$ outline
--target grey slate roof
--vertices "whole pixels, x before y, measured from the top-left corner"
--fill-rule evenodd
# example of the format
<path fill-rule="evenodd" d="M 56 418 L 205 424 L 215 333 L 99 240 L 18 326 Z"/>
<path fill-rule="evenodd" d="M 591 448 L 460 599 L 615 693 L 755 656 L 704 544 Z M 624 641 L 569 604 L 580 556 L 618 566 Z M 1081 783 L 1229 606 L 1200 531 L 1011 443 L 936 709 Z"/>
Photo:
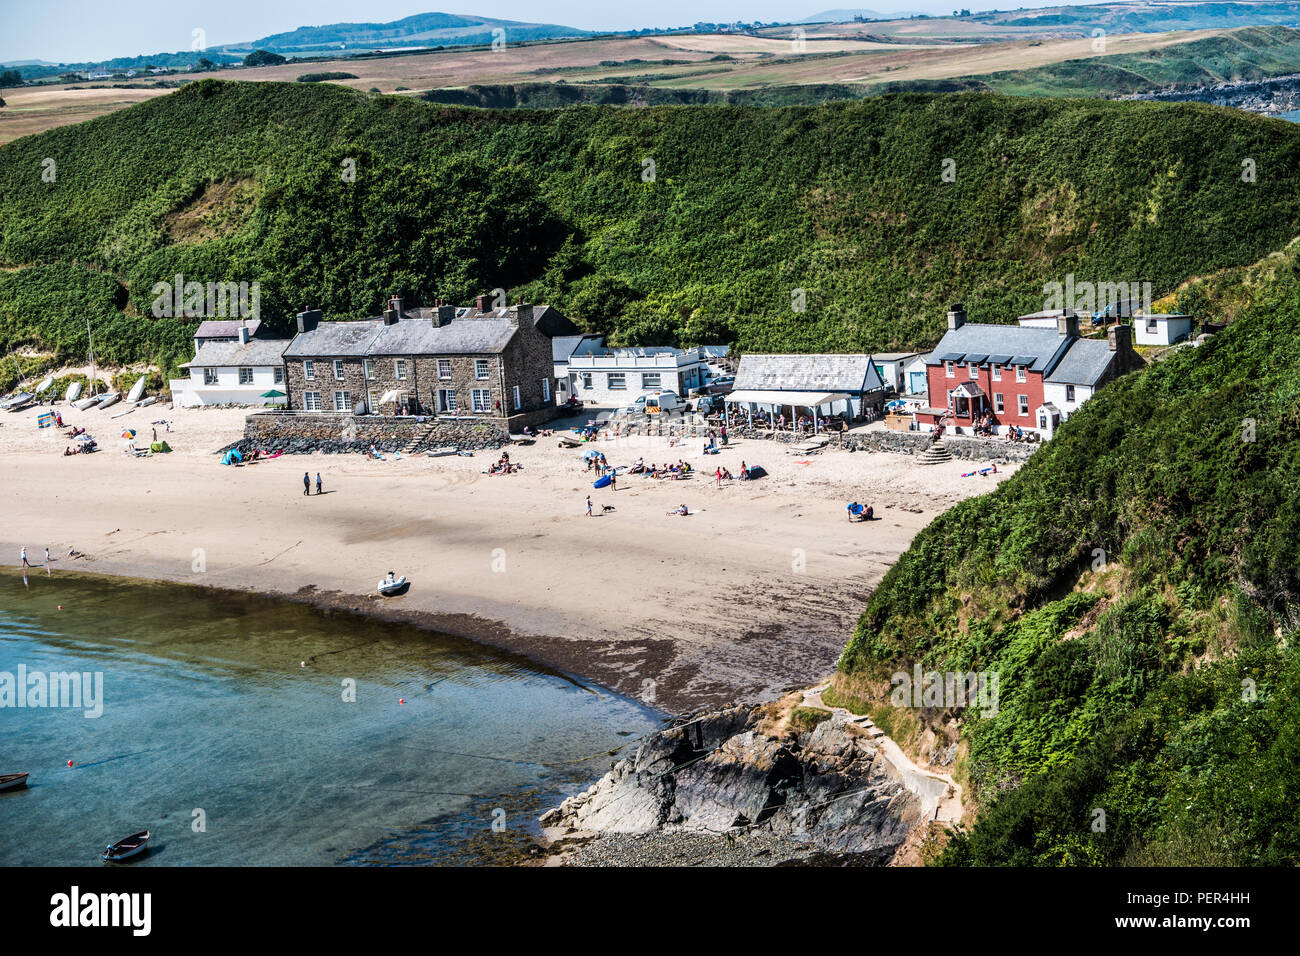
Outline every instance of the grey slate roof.
<path fill-rule="evenodd" d="M 1057 354 L 1066 343 L 1055 328 L 1024 327 L 1016 325 L 1001 325 L 968 323 L 955 330 L 948 330 L 934 349 L 928 364 L 939 364 L 952 354 L 971 354 L 987 356 L 991 354 L 1011 354 L 1014 360 L 1022 357 L 1031 370 L 1041 372 L 1051 367 Z"/>
<path fill-rule="evenodd" d="M 1044 377 L 1044 381 L 1050 383 L 1094 386 L 1106 372 L 1117 354 L 1111 351 L 1107 340 L 1077 339 L 1071 346 L 1065 355 L 1052 371 Z"/>
<path fill-rule="evenodd" d="M 245 344 L 234 342 L 204 342 L 193 359 L 179 367 L 183 368 L 196 367 L 274 366 L 282 364 L 282 356 L 292 340 L 286 339 L 255 339 Z"/>
<path fill-rule="evenodd" d="M 503 350 L 519 329 L 508 318 L 467 316 L 455 319 L 445 326 L 435 327 L 428 319 L 403 319 L 391 326 L 379 325 L 379 331 L 372 341 L 368 354 L 381 355 L 497 354 Z"/>
<path fill-rule="evenodd" d="M 247 325 L 250 337 L 256 335 L 262 323 L 258 319 L 244 321 L 237 320 L 206 320 L 200 323 L 192 337 L 201 339 L 206 338 L 237 337 L 240 327 Z"/>
<path fill-rule="evenodd" d="M 322 322 L 312 331 L 297 334 L 283 354 L 285 358 L 307 357 L 360 357 L 368 354 L 368 350 L 382 324 L 373 320 Z"/>
<path fill-rule="evenodd" d="M 869 354 L 804 354 L 782 355 L 747 354 L 742 356 L 735 378 L 734 389 L 738 391 L 744 389 L 835 392 L 850 392 L 855 393 L 883 388 L 883 383 Z"/>
<path fill-rule="evenodd" d="M 588 354 L 601 346 L 602 336 L 586 334 L 557 336 L 552 339 L 552 346 L 553 362 L 558 363 L 566 363 L 576 354 Z"/>

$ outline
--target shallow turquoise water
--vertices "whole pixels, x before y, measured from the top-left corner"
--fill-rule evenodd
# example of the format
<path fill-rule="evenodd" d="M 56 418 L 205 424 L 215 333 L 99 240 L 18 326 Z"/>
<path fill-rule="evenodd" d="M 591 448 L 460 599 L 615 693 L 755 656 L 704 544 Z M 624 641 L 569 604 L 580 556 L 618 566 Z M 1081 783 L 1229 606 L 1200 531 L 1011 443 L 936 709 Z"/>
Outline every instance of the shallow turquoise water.
<path fill-rule="evenodd" d="M 660 725 L 659 714 L 633 701 L 463 640 L 270 599 L 77 575 L 0 573 L 0 673 L 85 672 L 103 674 L 103 715 L 88 718 L 82 709 L 0 707 L 0 772 L 31 770 L 30 789 L 0 795 L 0 864 L 95 865 L 102 846 L 142 828 L 154 831 L 150 854 L 133 865 L 246 864 L 298 865 L 492 862 L 525 843 L 540 810 L 590 783 L 614 758 L 589 756 L 620 747 Z M 355 681 L 355 701 L 344 701 L 344 680 Z"/>

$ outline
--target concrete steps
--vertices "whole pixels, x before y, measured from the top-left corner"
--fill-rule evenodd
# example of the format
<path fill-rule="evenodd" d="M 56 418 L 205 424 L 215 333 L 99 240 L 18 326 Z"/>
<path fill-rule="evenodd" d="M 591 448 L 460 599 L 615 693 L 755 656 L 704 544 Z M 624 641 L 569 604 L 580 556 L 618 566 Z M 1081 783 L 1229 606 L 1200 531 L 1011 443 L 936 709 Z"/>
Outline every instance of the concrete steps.
<path fill-rule="evenodd" d="M 436 428 L 436 425 L 429 425 L 424 431 L 410 441 L 400 450 L 403 455 L 411 455 L 419 445 L 427 440 Z"/>
<path fill-rule="evenodd" d="M 923 451 L 917 458 L 917 463 L 923 465 L 932 465 L 950 462 L 953 460 L 950 454 L 944 446 L 941 438 Z"/>

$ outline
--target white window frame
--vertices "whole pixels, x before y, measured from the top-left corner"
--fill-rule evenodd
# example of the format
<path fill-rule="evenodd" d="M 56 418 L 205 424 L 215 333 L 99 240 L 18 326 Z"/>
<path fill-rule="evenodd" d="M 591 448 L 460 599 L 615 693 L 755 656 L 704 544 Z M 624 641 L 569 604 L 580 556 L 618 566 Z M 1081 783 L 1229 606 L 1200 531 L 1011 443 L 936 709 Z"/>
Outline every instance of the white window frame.
<path fill-rule="evenodd" d="M 345 390 L 335 390 L 333 394 L 333 403 L 335 412 L 349 412 L 352 410 L 351 405 L 351 397 L 349 391 Z M 340 396 L 342 400 L 340 403 Z"/>
<path fill-rule="evenodd" d="M 203 369 L 203 382 L 204 386 L 214 386 L 218 384 L 219 380 L 219 373 L 217 368 L 208 367 Z"/>
<path fill-rule="evenodd" d="M 662 375 L 658 372 L 646 372 L 641 375 L 641 384 L 642 388 L 662 388 Z"/>
<path fill-rule="evenodd" d="M 439 411 L 448 414 L 456 414 L 458 409 L 455 389 L 442 388 L 438 390 L 439 398 Z"/>
<path fill-rule="evenodd" d="M 969 378 L 972 380 L 978 380 L 978 365 L 972 362 L 973 363 L 969 363 Z"/>
<path fill-rule="evenodd" d="M 1002 381 L 1002 366 L 999 364 L 994 364 L 991 366 L 992 372 L 992 381 Z"/>
<path fill-rule="evenodd" d="M 373 414 L 377 413 L 378 409 L 378 403 L 376 397 L 376 391 L 372 389 L 367 392 L 367 396 L 368 410 Z"/>
<path fill-rule="evenodd" d="M 607 372 L 607 390 L 626 390 L 627 386 L 625 373 Z"/>
<path fill-rule="evenodd" d="M 1028 417 L 1030 413 L 1029 410 L 1029 399 L 1027 395 L 1023 394 L 1019 394 L 1017 397 L 1018 401 L 1018 415 L 1021 417 Z"/>
<path fill-rule="evenodd" d="M 492 409 L 491 400 L 491 389 L 471 389 L 472 409 L 475 414 L 485 414 L 490 413 Z"/>
<path fill-rule="evenodd" d="M 543 400 L 549 402 L 551 398 L 550 383 L 549 378 L 542 378 L 542 388 Z"/>
<path fill-rule="evenodd" d="M 321 411 L 320 399 L 321 393 L 318 391 L 304 391 L 304 409 L 308 411 Z"/>
<path fill-rule="evenodd" d="M 483 359 L 475 359 L 475 380 L 486 380 L 490 379 L 491 372 L 489 360 Z"/>
<path fill-rule="evenodd" d="M 238 367 L 238 385 L 252 385 L 254 380 L 254 372 L 252 367 Z"/>
<path fill-rule="evenodd" d="M 450 380 L 452 377 L 452 365 L 450 359 L 437 359 L 438 380 Z"/>
<path fill-rule="evenodd" d="M 1004 393 L 994 393 L 994 408 L 996 413 L 1000 415 L 1004 413 L 1005 410 Z"/>
<path fill-rule="evenodd" d="M 1027 381 L 1026 367 L 1023 365 L 1018 365 L 1015 367 L 1016 371 L 1016 381 L 1019 383 L 1023 383 Z"/>
<path fill-rule="evenodd" d="M 591 389 L 593 386 L 592 377 L 592 373 L 588 372 L 582 372 L 582 389 Z"/>
<path fill-rule="evenodd" d="M 335 359 L 333 363 L 334 376 L 335 380 L 341 381 L 345 379 L 345 361 L 341 359 Z"/>
<path fill-rule="evenodd" d="M 1071 384 L 1067 384 L 1065 387 L 1065 398 L 1068 403 L 1073 403 L 1076 401 L 1075 392 L 1075 386 Z"/>
<path fill-rule="evenodd" d="M 405 359 L 394 359 L 394 375 L 397 380 L 406 380 L 408 375 L 407 362 Z"/>
<path fill-rule="evenodd" d="M 522 408 L 521 391 L 519 385 L 513 385 L 512 389 L 513 407 L 515 411 L 520 411 Z"/>
<path fill-rule="evenodd" d="M 311 360 L 304 360 L 303 364 L 305 381 L 314 381 L 314 362 Z"/>
<path fill-rule="evenodd" d="M 945 378 L 955 378 L 955 363 L 952 361 L 945 361 Z"/>
<path fill-rule="evenodd" d="M 364 377 L 367 381 L 373 380 L 375 379 L 375 375 L 373 359 L 369 358 L 365 358 L 363 363 Z"/>

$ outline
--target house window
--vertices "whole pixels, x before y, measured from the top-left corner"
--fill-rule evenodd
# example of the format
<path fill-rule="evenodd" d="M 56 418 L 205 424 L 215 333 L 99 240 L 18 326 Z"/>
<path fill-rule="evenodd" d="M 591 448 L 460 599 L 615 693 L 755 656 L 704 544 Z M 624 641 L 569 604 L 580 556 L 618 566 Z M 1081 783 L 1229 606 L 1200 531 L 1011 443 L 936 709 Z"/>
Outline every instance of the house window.
<path fill-rule="evenodd" d="M 373 360 L 369 358 L 364 360 L 364 375 L 367 380 L 372 380 L 375 378 L 375 374 Z"/>
<path fill-rule="evenodd" d="M 377 394 L 374 390 L 370 390 L 367 395 L 368 399 L 368 408 L 370 413 L 374 414 L 378 413 L 378 407 Z"/>
<path fill-rule="evenodd" d="M 1158 324 L 1157 320 L 1153 319 L 1148 319 L 1146 329 L 1149 332 L 1153 333 L 1157 332 L 1158 328 Z"/>
<path fill-rule="evenodd" d="M 513 406 L 514 410 L 518 411 L 522 408 L 520 387 L 516 385 L 512 387 Z"/>
<path fill-rule="evenodd" d="M 305 380 L 309 381 L 314 380 L 314 363 L 310 360 L 305 360 L 303 364 Z"/>
<path fill-rule="evenodd" d="M 1066 393 L 1066 401 L 1070 403 L 1075 402 L 1075 386 L 1071 385 L 1067 385 L 1065 389 Z"/>
<path fill-rule="evenodd" d="M 542 381 L 542 390 L 543 400 L 549 402 L 551 398 L 550 385 L 550 380 L 545 377 Z"/>
<path fill-rule="evenodd" d="M 992 381 L 1002 381 L 1002 366 L 998 364 L 992 364 Z"/>
<path fill-rule="evenodd" d="M 947 407 L 950 411 L 954 406 L 953 399 L 953 390 L 949 389 L 946 394 L 947 394 Z"/>
<path fill-rule="evenodd" d="M 240 385 L 249 385 L 253 384 L 253 369 L 250 367 L 240 367 L 238 371 Z"/>
<path fill-rule="evenodd" d="M 218 382 L 218 370 L 215 368 L 204 368 L 203 373 L 205 386 L 215 386 Z"/>
<path fill-rule="evenodd" d="M 334 411 L 345 412 L 351 410 L 350 395 L 348 391 L 343 390 L 334 392 Z"/>
<path fill-rule="evenodd" d="M 969 364 L 969 378 L 975 381 L 978 377 L 978 366 L 973 362 Z"/>
<path fill-rule="evenodd" d="M 308 411 L 320 411 L 320 391 L 306 391 L 304 394 L 304 408 Z"/>
<path fill-rule="evenodd" d="M 472 408 L 475 413 L 487 413 L 490 409 L 490 389 L 472 389 Z"/>
<path fill-rule="evenodd" d="M 1018 414 L 1023 417 L 1028 416 L 1029 412 L 1029 403 L 1028 396 L 1021 393 L 1018 397 Z"/>
<path fill-rule="evenodd" d="M 607 387 L 611 390 L 621 390 L 626 389 L 626 377 L 624 373 L 608 373 L 607 382 Z"/>
<path fill-rule="evenodd" d="M 592 389 L 592 373 L 582 373 L 582 387 L 585 389 Z"/>
<path fill-rule="evenodd" d="M 1022 365 L 1016 365 L 1016 382 L 1026 382 L 1026 368 Z"/>
<path fill-rule="evenodd" d="M 397 380 L 405 380 L 407 377 L 407 361 L 402 359 L 397 359 L 394 364 L 395 376 Z"/>
<path fill-rule="evenodd" d="M 451 361 L 448 359 L 437 359 L 438 378 L 444 380 L 451 379 L 452 373 Z"/>
<path fill-rule="evenodd" d="M 334 372 L 334 377 L 338 380 L 343 380 L 345 376 L 344 370 L 345 364 L 343 360 L 334 360 L 333 364 Z"/>
<path fill-rule="evenodd" d="M 994 405 L 996 413 L 1000 414 L 1004 412 L 1004 397 L 1003 393 L 994 393 Z"/>
<path fill-rule="evenodd" d="M 955 378 L 955 364 L 951 361 L 947 361 L 944 363 L 945 367 L 945 374 L 947 378 Z"/>
<path fill-rule="evenodd" d="M 439 411 L 443 413 L 455 414 L 457 410 L 456 391 L 452 389 L 441 389 L 438 391 Z"/>
<path fill-rule="evenodd" d="M 490 366 L 487 360 L 480 359 L 475 361 L 475 375 L 476 379 L 483 380 L 488 379 L 490 375 Z"/>
<path fill-rule="evenodd" d="M 282 384 L 284 381 L 284 370 L 282 366 L 275 366 L 273 369 L 273 378 L 274 384 Z"/>
<path fill-rule="evenodd" d="M 641 381 L 642 388 L 657 388 L 661 387 L 661 373 L 643 373 L 641 377 Z"/>

